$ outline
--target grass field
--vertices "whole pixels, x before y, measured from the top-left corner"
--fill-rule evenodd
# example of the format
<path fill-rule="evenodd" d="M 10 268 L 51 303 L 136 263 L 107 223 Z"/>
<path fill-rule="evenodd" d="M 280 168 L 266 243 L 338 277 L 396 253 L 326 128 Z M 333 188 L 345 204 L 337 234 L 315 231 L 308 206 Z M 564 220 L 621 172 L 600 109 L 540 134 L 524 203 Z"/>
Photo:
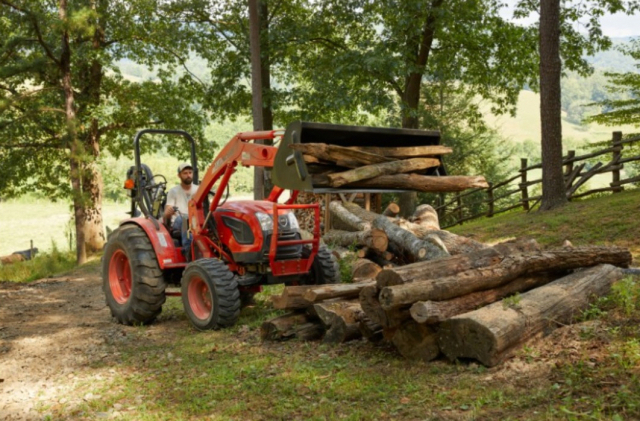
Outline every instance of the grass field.
<path fill-rule="evenodd" d="M 292 341 L 281 343 L 260 342 L 259 327 L 262 321 L 278 313 L 267 307 L 267 294 L 279 291 L 278 287 L 269 287 L 266 294 L 259 294 L 257 305 L 244 310 L 236 327 L 222 331 L 197 333 L 190 329 L 178 299 L 168 301 L 157 323 L 149 327 L 123 328 L 128 339 L 114 342 L 119 360 L 113 371 L 117 374 L 104 381 L 78 384 L 76 393 L 100 395 L 102 399 L 88 402 L 71 414 L 59 406 L 39 408 L 53 419 L 91 414 L 107 414 L 115 408 L 133 408 L 125 418 L 140 420 L 241 420 L 419 420 L 623 420 L 640 418 L 640 288 L 636 279 L 628 278 L 618 284 L 610 296 L 601 299 L 575 318 L 581 323 L 561 328 L 520 348 L 513 359 L 491 369 L 466 361 L 452 363 L 442 359 L 427 364 L 406 361 L 389 346 L 357 341 L 338 346 Z M 567 238 L 575 245 L 604 244 L 630 247 L 637 262 L 640 255 L 640 231 L 636 218 L 640 205 L 640 191 L 629 192 L 572 203 L 557 211 L 507 214 L 470 223 L 451 230 L 487 242 L 495 242 L 521 236 L 531 236 L 546 246 L 559 246 Z M 92 367 L 96 370 L 111 369 L 112 365 L 96 361 Z"/>

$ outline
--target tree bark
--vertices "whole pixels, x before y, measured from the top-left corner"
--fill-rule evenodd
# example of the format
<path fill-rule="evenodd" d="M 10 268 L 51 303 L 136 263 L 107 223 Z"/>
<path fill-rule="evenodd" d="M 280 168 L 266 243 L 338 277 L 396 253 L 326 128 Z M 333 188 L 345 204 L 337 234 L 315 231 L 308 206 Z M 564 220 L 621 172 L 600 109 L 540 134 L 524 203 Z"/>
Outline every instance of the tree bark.
<path fill-rule="evenodd" d="M 71 69 L 71 54 L 68 30 L 66 29 L 62 32 L 61 49 L 61 55 L 59 64 L 62 76 L 62 86 L 64 94 L 67 137 L 67 141 L 70 151 L 69 157 L 70 165 L 70 177 L 71 181 L 76 234 L 76 255 L 77 263 L 81 264 L 85 263 L 87 258 L 85 244 L 85 207 L 84 198 L 82 192 L 82 174 L 83 148 L 77 136 L 75 103 Z M 66 26 L 67 23 L 67 0 L 60 0 L 58 8 L 60 19 Z"/>
<path fill-rule="evenodd" d="M 429 229 L 436 230 L 440 230 L 439 218 L 437 213 L 431 205 L 423 204 L 418 206 L 412 216 L 411 221 L 419 225 Z"/>
<path fill-rule="evenodd" d="M 380 342 L 383 338 L 383 328 L 378 324 L 374 322 L 364 313 L 360 315 L 359 322 L 359 328 L 361 333 L 364 338 L 371 342 Z"/>
<path fill-rule="evenodd" d="M 625 276 L 620 269 L 610 265 L 602 265 L 580 271 L 521 295 L 519 301 L 511 306 L 498 302 L 474 311 L 454 317 L 440 324 L 438 335 L 438 341 L 441 349 L 450 360 L 461 358 L 473 358 L 490 367 L 498 364 L 508 357 L 518 347 L 532 337 L 557 325 L 570 323 L 574 317 L 584 310 L 595 297 L 603 296 L 609 292 L 612 284 Z"/>
<path fill-rule="evenodd" d="M 385 310 L 401 308 L 419 301 L 433 300 L 437 301 L 449 299 L 481 290 L 496 288 L 505 284 L 519 277 L 541 272 L 566 270 L 605 264 L 627 267 L 632 260 L 631 253 L 626 249 L 611 247 L 584 247 L 572 249 L 559 249 L 537 253 L 519 254 L 504 257 L 500 263 L 491 266 L 459 273 L 453 276 L 432 279 L 430 274 L 421 276 L 423 280 L 417 280 L 411 283 L 382 288 L 379 297 L 380 303 Z"/>
<path fill-rule="evenodd" d="M 372 280 L 367 282 L 362 282 L 347 284 L 337 284 L 314 286 L 305 290 L 303 297 L 306 302 L 311 303 L 316 303 L 324 300 L 337 298 L 346 299 L 358 297 L 361 290 L 368 286 L 375 285 L 375 281 Z M 293 287 L 285 287 L 289 289 Z"/>
<path fill-rule="evenodd" d="M 418 323 L 432 324 L 439 323 L 456 315 L 464 313 L 490 304 L 512 294 L 524 292 L 546 284 L 552 281 L 556 278 L 548 274 L 539 274 L 537 275 L 519 278 L 501 287 L 477 292 L 465 295 L 444 301 L 420 301 L 413 304 L 410 309 L 411 316 Z"/>
<path fill-rule="evenodd" d="M 440 353 L 440 349 L 438 345 L 436 330 L 433 327 L 418 323 L 413 320 L 407 320 L 400 325 L 395 332 L 392 338 L 392 342 L 402 356 L 409 360 L 429 362 L 437 358 Z"/>
<path fill-rule="evenodd" d="M 491 247 L 485 244 L 484 244 L 463 236 L 459 236 L 444 230 L 434 230 L 424 226 L 401 219 L 393 220 L 393 223 L 406 230 L 411 232 L 419 238 L 426 240 L 434 237 L 440 240 L 444 245 L 450 254 L 453 255 L 470 253 Z"/>
<path fill-rule="evenodd" d="M 261 340 L 286 340 L 296 337 L 301 340 L 312 340 L 319 339 L 324 333 L 325 329 L 319 321 L 304 313 L 290 313 L 265 321 L 261 326 Z"/>
<path fill-rule="evenodd" d="M 399 147 L 361 147 L 353 146 L 347 148 L 354 150 L 397 159 L 404 159 L 420 157 L 437 157 L 442 155 L 449 154 L 453 152 L 452 148 L 441 145 L 433 145 L 431 146 Z"/>
<path fill-rule="evenodd" d="M 379 289 L 387 287 L 404 284 L 427 279 L 435 279 L 449 277 L 466 271 L 493 266 L 502 261 L 504 255 L 497 250 L 489 248 L 472 253 L 447 257 L 432 261 L 420 262 L 381 271 L 376 277 L 376 283 Z"/>
<path fill-rule="evenodd" d="M 362 289 L 359 296 L 361 307 L 364 312 L 370 320 L 372 322 L 386 329 L 398 327 L 402 322 L 411 318 L 409 309 L 393 310 L 386 311 L 380 304 L 378 299 L 379 291 L 375 285 L 369 285 Z"/>
<path fill-rule="evenodd" d="M 360 314 L 363 312 L 358 301 L 337 301 L 335 302 L 329 302 L 314 304 L 315 312 L 323 323 L 327 330 L 323 339 L 323 343 L 333 343 L 331 344 L 341 343 L 362 337 L 358 324 Z"/>
<path fill-rule="evenodd" d="M 329 244 L 334 244 L 343 247 L 349 247 L 355 245 L 366 247 L 379 252 L 383 252 L 387 250 L 388 244 L 388 237 L 384 231 L 376 229 L 369 230 L 352 232 L 337 230 L 331 230 L 323 235 L 323 240 Z"/>
<path fill-rule="evenodd" d="M 313 156 L 319 159 L 339 163 L 343 166 L 354 168 L 356 166 L 376 164 L 393 161 L 393 159 L 374 154 L 354 150 L 344 147 L 322 143 L 297 143 L 288 145 L 291 149 L 300 151 L 304 154 Z"/>
<path fill-rule="evenodd" d="M 431 238 L 424 240 L 418 238 L 410 232 L 402 229 L 393 224 L 387 217 L 380 216 L 373 221 L 373 226 L 386 232 L 390 242 L 401 249 L 414 261 L 426 260 L 430 260 L 449 255 L 446 249 L 441 242 Z"/>
<path fill-rule="evenodd" d="M 86 147 L 92 158 L 90 162 L 84 164 L 82 182 L 82 190 L 86 199 L 84 212 L 85 216 L 85 223 L 84 232 L 86 251 L 91 254 L 101 251 L 105 243 L 105 239 L 103 227 L 102 204 L 103 194 L 102 195 L 103 184 L 102 177 L 96 161 L 99 157 L 100 153 L 100 149 L 98 127 L 98 121 L 94 120 L 91 124 L 92 125 Z"/>
<path fill-rule="evenodd" d="M 563 175 L 562 150 L 561 97 L 560 18 L 560 0 L 540 0 L 540 37 L 539 41 L 540 61 L 540 99 L 542 166 L 542 195 L 541 210 L 549 210 L 565 204 L 567 200 Z"/>
<path fill-rule="evenodd" d="M 249 0 L 248 4 L 251 69 L 252 107 L 253 131 L 259 131 L 264 130 L 263 101 L 263 89 L 261 55 L 261 43 L 260 0 Z M 264 168 L 256 166 L 254 169 L 254 200 L 260 200 L 264 198 Z"/>
<path fill-rule="evenodd" d="M 327 175 L 329 187 L 339 187 L 362 180 L 370 179 L 378 176 L 412 172 L 432 167 L 436 167 L 440 165 L 440 160 L 433 158 L 415 158 L 406 160 L 386 162 L 363 166 L 351 170 Z"/>
<path fill-rule="evenodd" d="M 332 201 L 329 205 L 329 207 L 332 219 L 332 225 L 339 229 L 343 229 L 351 231 L 363 231 L 370 230 L 372 227 L 370 222 L 364 220 L 355 214 L 345 207 L 347 204 L 343 205 L 340 201 Z"/>
<path fill-rule="evenodd" d="M 289 310 L 298 309 L 302 309 L 310 306 L 312 303 L 304 298 L 305 294 L 312 288 L 317 287 L 312 285 L 306 285 L 302 286 L 289 286 L 285 287 L 281 295 L 272 295 L 270 299 L 275 309 L 285 309 Z"/>
<path fill-rule="evenodd" d="M 480 176 L 429 176 L 414 174 L 397 174 L 393 175 L 378 176 L 374 178 L 353 183 L 349 187 L 385 188 L 394 189 L 411 190 L 415 192 L 456 192 L 474 188 L 488 188 L 489 186 L 484 177 Z M 401 209 L 401 216 L 405 217 L 404 210 L 407 206 L 400 201 L 399 205 Z M 410 211 L 407 218 L 413 213 Z"/>

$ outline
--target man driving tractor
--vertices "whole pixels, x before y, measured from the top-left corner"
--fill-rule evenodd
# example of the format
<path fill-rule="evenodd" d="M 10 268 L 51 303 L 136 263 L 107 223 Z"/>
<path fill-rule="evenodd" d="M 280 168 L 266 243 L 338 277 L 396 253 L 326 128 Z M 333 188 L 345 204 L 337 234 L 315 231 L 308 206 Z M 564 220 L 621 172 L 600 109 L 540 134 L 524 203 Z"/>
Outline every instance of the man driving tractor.
<path fill-rule="evenodd" d="M 193 181 L 193 169 L 190 163 L 184 163 L 178 166 L 178 176 L 180 180 L 180 184 L 168 191 L 166 205 L 164 211 L 164 218 L 168 226 L 171 226 L 174 231 L 180 231 L 183 250 L 188 251 L 191 243 L 188 232 L 184 223 L 188 214 L 188 203 L 199 187 Z"/>

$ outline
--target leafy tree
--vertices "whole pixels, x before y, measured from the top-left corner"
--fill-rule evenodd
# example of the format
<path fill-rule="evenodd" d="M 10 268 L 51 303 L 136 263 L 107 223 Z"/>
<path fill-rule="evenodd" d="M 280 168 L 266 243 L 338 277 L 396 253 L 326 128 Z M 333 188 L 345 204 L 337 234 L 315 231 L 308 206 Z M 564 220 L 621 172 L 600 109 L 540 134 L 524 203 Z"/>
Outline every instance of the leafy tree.
<path fill-rule="evenodd" d="M 601 0 L 589 0 L 577 3 L 564 0 L 542 0 L 538 1 L 522 0 L 518 3 L 514 17 L 525 17 L 532 13 L 539 13 L 540 18 L 539 23 L 540 33 L 539 40 L 541 107 L 543 184 L 542 201 L 540 209 L 547 210 L 560 206 L 567 202 L 562 171 L 561 95 L 560 82 L 563 62 L 566 69 L 576 71 L 586 76 L 593 71 L 584 57 L 611 47 L 611 40 L 602 34 L 599 19 L 605 12 L 613 13 L 622 12 L 633 13 L 638 7 L 637 1 Z M 579 31 L 579 27 L 584 25 L 587 30 L 586 34 Z"/>
<path fill-rule="evenodd" d="M 37 188 L 53 198 L 71 197 L 73 201 L 79 263 L 85 260 L 85 242 L 90 251 L 100 249 L 104 240 L 101 215 L 102 183 L 96 160 L 105 149 L 116 156 L 132 155 L 131 138 L 136 129 L 152 125 L 170 128 L 185 128 L 200 134 L 204 116 L 192 103 L 198 92 L 190 75 L 175 76 L 184 63 L 190 41 L 181 30 L 181 23 L 164 20 L 158 12 L 163 3 L 155 0 L 120 1 L 88 0 L 69 3 L 63 0 L 56 3 L 1 0 L 0 5 L 0 123 L 4 135 L 0 141 L 0 189 L 3 195 L 14 195 Z M 157 80 L 131 81 L 123 78 L 115 63 L 125 58 L 155 68 Z M 174 141 L 169 147 L 170 152 L 181 151 L 181 147 Z M 159 140 L 145 143 L 151 148 L 159 146 Z"/>
<path fill-rule="evenodd" d="M 609 78 L 610 85 L 606 87 L 610 96 L 621 95 L 628 95 L 627 99 L 614 99 L 610 98 L 590 104 L 604 107 L 606 111 L 597 115 L 588 118 L 587 120 L 611 126 L 616 126 L 630 124 L 640 127 L 640 73 L 636 72 L 632 72 L 618 73 L 613 72 L 604 74 Z M 635 39 L 629 47 L 625 48 L 625 52 L 636 60 L 640 61 L 640 39 Z M 636 68 L 640 69 L 640 64 L 636 64 Z"/>

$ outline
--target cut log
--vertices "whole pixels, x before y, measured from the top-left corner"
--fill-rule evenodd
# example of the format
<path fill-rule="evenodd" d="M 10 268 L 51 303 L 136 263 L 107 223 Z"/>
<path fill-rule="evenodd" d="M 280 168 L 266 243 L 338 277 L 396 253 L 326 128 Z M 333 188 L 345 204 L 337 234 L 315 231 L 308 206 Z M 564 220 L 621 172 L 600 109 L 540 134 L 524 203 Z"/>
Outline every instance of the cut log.
<path fill-rule="evenodd" d="M 426 262 L 420 262 L 391 269 L 385 269 L 376 276 L 376 281 L 378 288 L 400 285 L 413 282 L 418 280 L 431 279 L 435 279 L 443 277 L 448 277 L 456 274 L 474 269 L 486 267 L 497 264 L 504 258 L 503 254 L 494 249 L 490 248 L 476 252 L 452 256 Z"/>
<path fill-rule="evenodd" d="M 395 203 L 391 202 L 383 212 L 382 215 L 389 217 L 395 217 L 400 213 L 400 209 L 398 205 Z"/>
<path fill-rule="evenodd" d="M 378 300 L 378 288 L 374 285 L 367 286 L 361 290 L 359 298 L 362 309 L 370 320 L 385 329 L 392 328 L 399 326 L 402 322 L 411 318 L 409 309 L 393 310 L 387 311 L 383 309 Z"/>
<path fill-rule="evenodd" d="M 484 177 L 480 176 L 428 176 L 413 174 L 397 174 L 380 176 L 367 180 L 363 180 L 347 185 L 351 187 L 384 188 L 407 190 L 412 190 L 422 192 L 455 192 L 473 188 L 488 188 L 489 186 Z"/>
<path fill-rule="evenodd" d="M 370 260 L 364 258 L 360 258 L 355 261 L 352 266 L 352 278 L 354 281 L 375 279 L 375 277 L 382 269 L 379 265 L 375 263 Z"/>
<path fill-rule="evenodd" d="M 307 291 L 317 286 L 314 285 L 303 286 L 289 286 L 285 287 L 281 295 L 272 295 L 270 299 L 275 309 L 288 309 L 286 310 L 302 309 L 312 305 L 312 302 L 307 301 L 304 297 Z"/>
<path fill-rule="evenodd" d="M 332 201 L 329 205 L 330 212 L 332 217 L 332 225 L 338 229 L 353 231 L 361 231 L 370 230 L 372 227 L 370 222 L 365 221 L 361 218 L 355 215 L 349 210 L 339 201 Z"/>
<path fill-rule="evenodd" d="M 580 271 L 523 294 L 513 308 L 507 306 L 501 301 L 474 311 L 454 317 L 440 324 L 438 335 L 439 346 L 450 361 L 460 358 L 473 358 L 490 367 L 499 364 L 515 350 L 530 338 L 541 332 L 549 330 L 557 325 L 570 323 L 575 316 L 585 309 L 594 298 L 607 294 L 614 282 L 624 277 L 623 271 L 611 265 L 602 265 Z"/>
<path fill-rule="evenodd" d="M 323 335 L 325 330 L 320 321 L 316 320 L 304 313 L 295 313 L 290 313 L 265 321 L 261 326 L 261 336 L 262 340 L 286 340 L 296 337 L 302 340 L 312 340 L 319 339 Z"/>
<path fill-rule="evenodd" d="M 536 252 L 541 250 L 541 247 L 535 239 L 527 237 L 522 237 L 499 243 L 494 245 L 493 248 L 506 255 L 507 254 L 521 253 Z"/>
<path fill-rule="evenodd" d="M 370 281 L 346 284 L 331 284 L 315 286 L 311 286 L 304 295 L 304 300 L 309 303 L 316 303 L 325 300 L 339 298 L 346 299 L 359 297 L 360 291 L 368 286 L 375 285 L 375 281 L 369 280 Z"/>
<path fill-rule="evenodd" d="M 331 250 L 332 255 L 339 261 L 343 261 L 343 260 L 352 262 L 356 260 L 357 256 L 355 252 L 346 248 L 336 247 Z"/>
<path fill-rule="evenodd" d="M 482 290 L 496 288 L 522 276 L 548 271 L 566 270 L 605 264 L 627 267 L 632 260 L 632 256 L 628 249 L 613 247 L 582 247 L 573 249 L 557 249 L 543 252 L 516 254 L 504 257 L 500 263 L 487 267 L 462 272 L 455 275 L 441 278 L 423 280 L 432 276 L 428 274 L 422 275 L 422 281 L 418 280 L 413 282 L 384 288 L 380 291 L 379 302 L 386 311 L 411 305 L 415 302 L 431 300 L 440 301 Z"/>
<path fill-rule="evenodd" d="M 440 145 L 435 145 L 431 146 L 401 147 L 347 147 L 350 149 L 358 151 L 365 152 L 387 157 L 400 159 L 405 158 L 432 156 L 438 156 L 452 153 L 452 148 Z"/>
<path fill-rule="evenodd" d="M 384 231 L 377 229 L 368 229 L 370 230 L 359 231 L 351 232 L 353 231 L 331 230 L 323 235 L 323 239 L 326 243 L 344 247 L 350 247 L 354 245 L 363 246 L 381 252 L 386 251 L 388 246 L 388 237 Z"/>
<path fill-rule="evenodd" d="M 347 171 L 334 173 L 328 175 L 328 185 L 332 187 L 340 187 L 346 184 L 353 183 L 362 180 L 370 179 L 379 176 L 384 175 L 405 173 L 422 170 L 428 168 L 436 167 L 440 165 L 440 161 L 435 158 L 415 158 L 399 161 L 383 162 L 376 164 L 367 165 L 352 169 Z"/>
<path fill-rule="evenodd" d="M 315 311 L 327 330 L 323 339 L 323 343 L 341 343 L 363 337 L 359 329 L 359 318 L 362 311 L 360 304 L 356 301 L 334 301 L 314 304 Z"/>
<path fill-rule="evenodd" d="M 434 230 L 440 230 L 439 218 L 437 213 L 431 205 L 423 204 L 418 206 L 411 217 L 411 221 L 427 229 Z"/>
<path fill-rule="evenodd" d="M 519 278 L 501 287 L 473 293 L 454 298 L 450 300 L 442 301 L 420 301 L 413 304 L 410 309 L 411 316 L 418 323 L 432 324 L 439 323 L 456 315 L 462 314 L 487 305 L 497 301 L 509 295 L 524 292 L 546 284 L 560 277 L 549 274 L 540 274 L 538 275 L 530 276 Z"/>
<path fill-rule="evenodd" d="M 0 256 L 0 263 L 3 265 L 7 265 L 12 264 L 17 262 L 26 261 L 25 257 L 19 254 L 12 254 L 4 256 Z"/>
<path fill-rule="evenodd" d="M 419 238 L 423 239 L 438 238 L 443 244 L 451 255 L 463 254 L 485 249 L 491 247 L 487 245 L 466 237 L 454 234 L 447 231 L 431 229 L 428 227 L 401 219 L 393 220 L 393 223 L 406 230 L 411 232 Z"/>
<path fill-rule="evenodd" d="M 387 269 L 392 268 L 396 266 L 391 260 L 394 259 L 394 255 L 392 253 L 388 252 L 381 253 L 369 252 L 366 256 L 372 261 L 379 265 L 383 269 Z"/>
<path fill-rule="evenodd" d="M 373 222 L 373 227 L 383 230 L 387 235 L 390 242 L 401 249 L 414 261 L 427 260 L 431 260 L 448 255 L 446 248 L 441 241 L 436 241 L 432 238 L 424 240 L 418 238 L 410 232 L 402 229 L 395 225 L 386 217 L 382 216 L 378 216 Z"/>
<path fill-rule="evenodd" d="M 355 166 L 367 165 L 393 161 L 394 159 L 375 154 L 351 149 L 335 145 L 331 145 L 322 143 L 293 143 L 289 145 L 291 149 L 300 151 L 305 155 L 309 155 L 325 161 L 339 162 L 342 166 L 349 166 L 355 163 Z"/>
<path fill-rule="evenodd" d="M 383 338 L 383 328 L 378 324 L 374 322 L 364 313 L 360 315 L 359 322 L 358 326 L 363 337 L 371 342 L 380 342 Z"/>
<path fill-rule="evenodd" d="M 406 358 L 413 361 L 421 361 L 428 362 L 437 358 L 440 352 L 436 330 L 431 326 L 420 324 L 412 320 L 408 320 L 399 326 L 393 335 L 392 342 L 399 352 Z"/>

